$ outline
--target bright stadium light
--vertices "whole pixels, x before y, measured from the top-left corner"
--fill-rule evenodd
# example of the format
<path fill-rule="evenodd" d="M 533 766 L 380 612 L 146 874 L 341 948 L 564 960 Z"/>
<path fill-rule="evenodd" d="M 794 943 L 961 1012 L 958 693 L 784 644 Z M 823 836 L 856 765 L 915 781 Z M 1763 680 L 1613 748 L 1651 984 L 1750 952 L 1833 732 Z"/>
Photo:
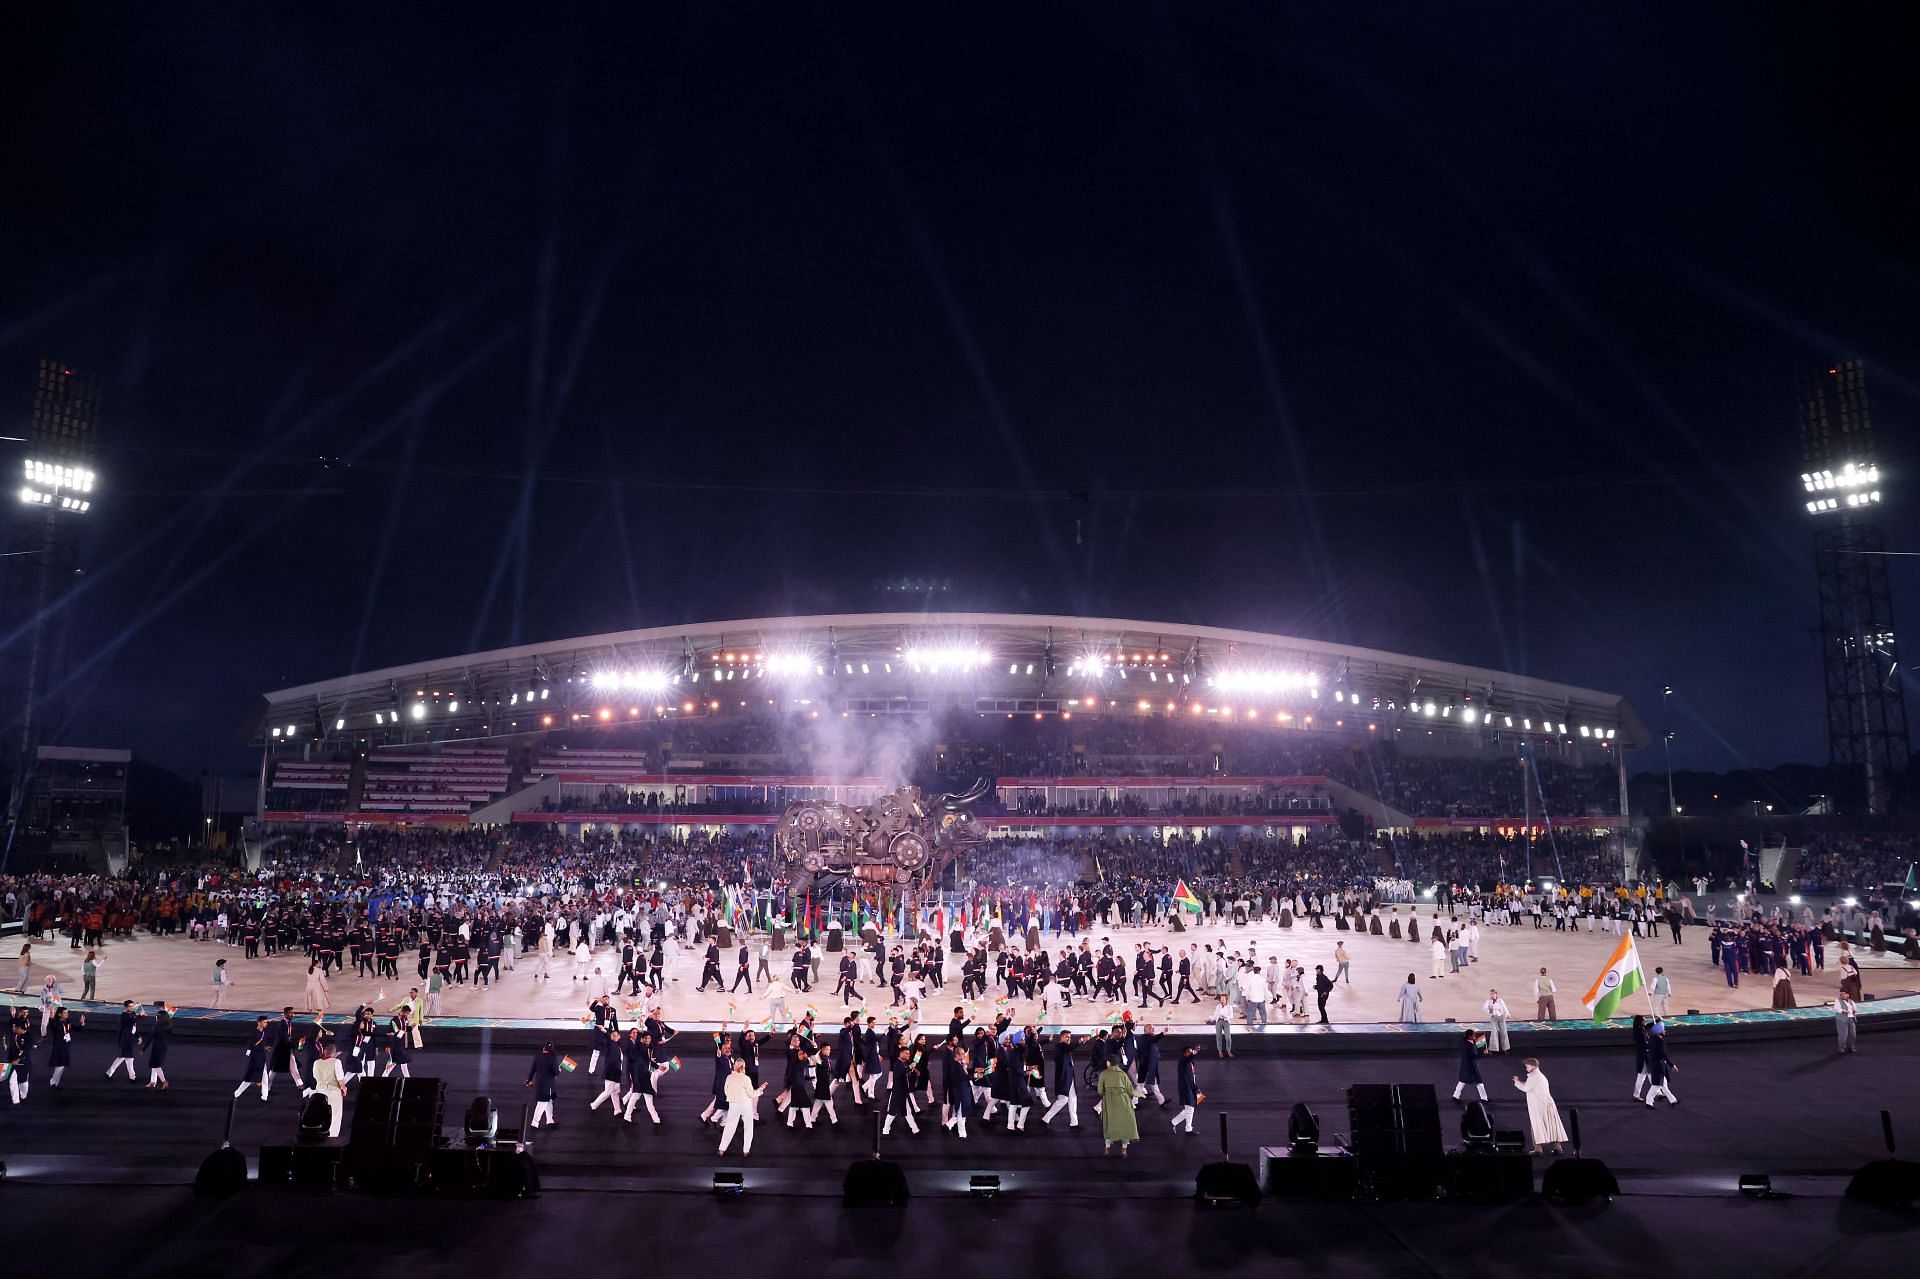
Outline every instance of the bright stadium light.
<path fill-rule="evenodd" d="M 335 724 L 335 730 L 339 731 L 344 729 L 345 719 L 343 718 L 337 718 Z"/>
<path fill-rule="evenodd" d="M 627 691 L 655 693 L 666 690 L 672 678 L 663 670 L 651 669 L 633 670 L 604 670 L 594 673 L 590 678 L 590 684 L 596 691 L 609 692 Z M 530 691 L 528 701 L 534 700 Z"/>
<path fill-rule="evenodd" d="M 1478 713 L 1475 708 L 1469 706 L 1463 708 L 1462 713 L 1463 721 L 1467 724 L 1472 725 L 1477 721 Z"/>
<path fill-rule="evenodd" d="M 427 708 L 425 702 L 415 702 L 411 708 L 411 716 L 416 721 L 424 719 L 427 713 Z"/>
<path fill-rule="evenodd" d="M 30 458 L 24 461 L 25 482 L 18 495 L 22 504 L 43 506 L 73 513 L 83 513 L 90 509 L 90 496 L 96 484 L 95 472 L 85 467 L 57 464 Z"/>
<path fill-rule="evenodd" d="M 955 644 L 910 648 L 902 655 L 908 666 L 917 673 L 923 670 L 937 674 L 946 671 L 967 672 L 992 662 L 992 655 L 987 649 Z"/>
<path fill-rule="evenodd" d="M 771 653 L 763 659 L 763 668 L 768 675 L 778 677 L 793 677 L 804 676 L 812 672 L 816 664 L 815 659 L 809 654 L 802 652 Z"/>
<path fill-rule="evenodd" d="M 1838 470 L 1824 469 L 1802 473 L 1803 490 L 1813 496 L 1805 503 L 1808 513 L 1817 515 L 1843 509 L 1859 509 L 1878 504 L 1881 500 L 1880 484 L 1881 474 L 1876 463 L 1846 462 Z"/>
<path fill-rule="evenodd" d="M 1223 693 L 1257 696 L 1269 696 L 1302 691 L 1317 692 L 1318 676 L 1312 672 L 1253 669 L 1219 671 L 1207 681 L 1211 686 Z"/>

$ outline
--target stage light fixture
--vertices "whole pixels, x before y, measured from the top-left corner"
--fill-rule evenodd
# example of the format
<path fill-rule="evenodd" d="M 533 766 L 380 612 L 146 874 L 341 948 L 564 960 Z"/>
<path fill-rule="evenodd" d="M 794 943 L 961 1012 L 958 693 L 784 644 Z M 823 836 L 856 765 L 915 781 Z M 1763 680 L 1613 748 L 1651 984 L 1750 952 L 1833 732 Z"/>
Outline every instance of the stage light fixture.
<path fill-rule="evenodd" d="M 968 1194 L 970 1198 L 981 1200 L 990 1200 L 998 1196 L 1001 1189 L 1001 1179 L 998 1175 L 977 1173 L 970 1176 L 968 1186 Z"/>
<path fill-rule="evenodd" d="M 1741 1174 L 1738 1179 L 1738 1190 L 1741 1195 L 1748 1198 L 1766 1200 L 1775 1198 L 1770 1176 L 1766 1174 Z"/>
<path fill-rule="evenodd" d="M 743 1193 L 746 1187 L 743 1173 L 737 1171 L 724 1170 L 713 1173 L 712 1192 L 717 1195 L 738 1195 Z"/>

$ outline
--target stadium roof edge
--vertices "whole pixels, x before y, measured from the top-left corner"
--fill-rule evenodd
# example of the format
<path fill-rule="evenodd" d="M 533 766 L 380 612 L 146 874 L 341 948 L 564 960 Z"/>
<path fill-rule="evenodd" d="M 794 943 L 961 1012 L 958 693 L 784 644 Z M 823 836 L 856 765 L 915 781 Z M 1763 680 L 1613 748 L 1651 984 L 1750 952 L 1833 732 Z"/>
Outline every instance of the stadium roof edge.
<path fill-rule="evenodd" d="M 1645 746 L 1651 736 L 1623 695 L 1491 669 L 1346 644 L 1230 628 L 1130 619 L 1001 613 L 908 613 L 827 614 L 823 615 L 745 619 L 651 627 L 514 646 L 384 668 L 266 692 L 266 719 L 274 719 L 276 707 L 330 701 L 475 670 L 524 664 L 559 668 L 588 662 L 593 654 L 624 648 L 667 645 L 760 644 L 787 634 L 845 638 L 862 631 L 892 630 L 923 635 L 988 630 L 1029 633 L 1028 639 L 1041 640 L 1048 633 L 1069 651 L 1060 657 L 1070 662 L 1075 643 L 1119 644 L 1128 648 L 1152 644 L 1163 650 L 1204 646 L 1213 650 L 1243 646 L 1282 650 L 1324 661 L 1404 673 L 1411 681 L 1426 678 L 1546 702 L 1582 703 L 1614 710 L 1626 748 Z"/>

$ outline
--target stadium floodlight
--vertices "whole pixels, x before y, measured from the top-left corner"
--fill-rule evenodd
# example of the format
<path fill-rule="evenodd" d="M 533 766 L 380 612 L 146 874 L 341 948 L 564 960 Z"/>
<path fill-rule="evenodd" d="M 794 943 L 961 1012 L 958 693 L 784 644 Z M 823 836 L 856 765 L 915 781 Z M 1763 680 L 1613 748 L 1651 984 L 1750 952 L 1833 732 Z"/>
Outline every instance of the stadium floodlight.
<path fill-rule="evenodd" d="M 335 730 L 339 731 L 344 729 L 345 721 L 344 717 L 336 718 L 335 726 Z"/>
<path fill-rule="evenodd" d="M 917 673 L 923 670 L 935 674 L 946 672 L 970 672 L 977 667 L 984 667 L 992 662 L 994 656 L 986 649 L 964 644 L 941 644 L 907 649 L 902 655 L 908 666 Z"/>
<path fill-rule="evenodd" d="M 1818 515 L 1842 509 L 1858 509 L 1878 504 L 1881 500 L 1880 484 L 1881 474 L 1876 463 L 1846 462 L 1838 470 L 1824 469 L 1802 473 L 1803 490 L 1813 496 L 1806 503 L 1807 513 Z"/>
<path fill-rule="evenodd" d="M 1294 692 L 1317 692 L 1318 674 L 1309 672 L 1269 669 L 1232 669 L 1219 672 L 1209 678 L 1208 683 L 1222 693 L 1256 696 L 1273 696 Z"/>
<path fill-rule="evenodd" d="M 609 692 L 627 691 L 653 693 L 665 691 L 672 679 L 664 670 L 655 669 L 609 670 L 596 671 L 590 678 L 590 684 L 596 691 Z M 534 700 L 530 691 L 528 701 Z"/>
<path fill-rule="evenodd" d="M 417 721 L 425 718 L 427 713 L 427 705 L 423 702 L 415 702 L 411 708 L 411 715 L 413 719 Z"/>
<path fill-rule="evenodd" d="M 1478 711 L 1473 707 L 1469 706 L 1463 708 L 1462 714 L 1463 722 L 1470 725 L 1474 724 L 1477 720 L 1478 716 Z"/>
<path fill-rule="evenodd" d="M 762 669 L 766 675 L 783 678 L 803 677 L 813 672 L 817 663 L 811 654 L 801 651 L 771 653 L 762 658 Z"/>
<path fill-rule="evenodd" d="M 41 506 L 77 514 L 90 510 L 90 496 L 96 484 L 96 474 L 86 467 L 72 466 L 29 458 L 24 461 L 24 483 L 18 494 L 22 504 Z"/>

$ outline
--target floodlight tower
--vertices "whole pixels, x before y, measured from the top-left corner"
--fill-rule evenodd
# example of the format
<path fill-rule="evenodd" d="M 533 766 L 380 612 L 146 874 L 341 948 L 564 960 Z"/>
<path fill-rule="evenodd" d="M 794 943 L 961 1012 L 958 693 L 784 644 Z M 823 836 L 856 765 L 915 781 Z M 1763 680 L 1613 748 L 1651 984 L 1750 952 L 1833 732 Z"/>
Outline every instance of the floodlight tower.
<path fill-rule="evenodd" d="M 1904 696 L 1898 680 L 1898 661 L 1883 533 L 1877 519 L 1884 488 L 1875 448 L 1863 362 L 1856 360 L 1828 367 L 1801 379 L 1800 413 L 1805 511 L 1816 523 L 1815 547 L 1825 696 L 1831 764 L 1852 771 L 1863 787 L 1866 811 L 1877 815 L 1891 806 L 1893 776 L 1909 762 L 1909 734 Z"/>
<path fill-rule="evenodd" d="M 22 510 L 21 547 L 33 580 L 30 589 L 30 655 L 23 677 L 23 701 L 19 753 L 7 811 L 9 847 L 32 772 L 35 751 L 36 705 L 40 690 L 45 642 L 45 616 L 65 576 L 73 540 L 72 521 L 88 513 L 95 498 L 96 477 L 93 467 L 99 395 L 99 382 L 61 363 L 42 359 L 39 364 L 33 404 L 30 435 L 17 494 Z"/>

